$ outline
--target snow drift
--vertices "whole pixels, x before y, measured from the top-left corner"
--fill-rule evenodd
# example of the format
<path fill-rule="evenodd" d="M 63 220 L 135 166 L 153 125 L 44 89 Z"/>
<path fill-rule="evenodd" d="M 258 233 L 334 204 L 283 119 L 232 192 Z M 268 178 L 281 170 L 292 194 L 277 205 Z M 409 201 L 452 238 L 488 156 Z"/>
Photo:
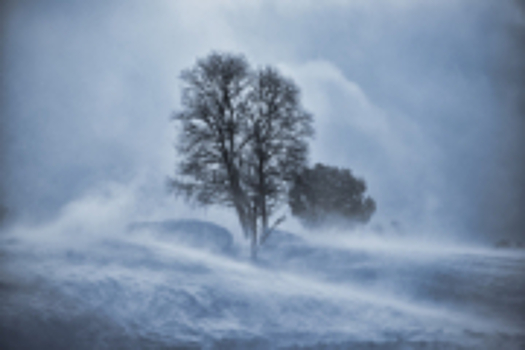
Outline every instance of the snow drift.
<path fill-rule="evenodd" d="M 93 240 L 83 243 L 30 240 L 29 228 L 23 232 L 14 228 L 3 237 L 2 301 L 0 312 L 0 348 L 5 349 L 113 349 L 117 348 L 140 349 L 207 348 L 211 349 L 332 348 L 375 349 L 465 349 L 520 349 L 525 343 L 524 325 L 525 285 L 521 277 L 525 271 L 524 254 L 481 251 L 432 252 L 415 250 L 410 253 L 361 246 L 321 245 L 307 238 L 280 231 L 275 232 L 262 249 L 258 263 L 251 262 L 229 231 L 215 224 L 196 220 L 135 222 L 113 235 L 95 235 Z"/>

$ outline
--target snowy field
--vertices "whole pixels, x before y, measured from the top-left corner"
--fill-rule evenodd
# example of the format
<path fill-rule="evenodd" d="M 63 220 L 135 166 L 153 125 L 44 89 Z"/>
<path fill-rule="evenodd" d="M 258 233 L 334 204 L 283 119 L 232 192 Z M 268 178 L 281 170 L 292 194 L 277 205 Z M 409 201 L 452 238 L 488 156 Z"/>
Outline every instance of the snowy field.
<path fill-rule="evenodd" d="M 377 241 L 309 239 L 277 231 L 261 250 L 257 264 L 248 260 L 246 247 L 236 242 L 227 230 L 214 224 L 197 221 L 168 221 L 130 224 L 111 234 L 87 235 L 84 228 L 44 227 L 42 236 L 30 228 L 12 228 L 2 236 L 1 268 L 0 349 L 350 349 L 524 349 L 525 345 L 525 256 L 521 251 L 414 246 Z M 46 231 L 53 229 L 62 232 L 53 235 Z"/>

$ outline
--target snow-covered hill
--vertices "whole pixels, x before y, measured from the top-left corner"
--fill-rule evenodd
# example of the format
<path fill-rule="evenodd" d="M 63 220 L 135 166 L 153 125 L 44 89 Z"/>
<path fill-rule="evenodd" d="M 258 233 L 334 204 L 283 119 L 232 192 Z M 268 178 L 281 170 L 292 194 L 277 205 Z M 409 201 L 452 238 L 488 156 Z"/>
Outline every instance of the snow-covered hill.
<path fill-rule="evenodd" d="M 361 245 L 323 244 L 285 232 L 276 231 L 261 251 L 257 264 L 249 260 L 227 230 L 215 224 L 193 220 L 134 223 L 122 231 L 80 243 L 30 240 L 18 232 L 5 233 L 2 242 L 2 261 L 0 319 L 0 349 L 178 349 L 182 348 L 241 349 L 348 349 L 522 349 L 525 345 L 525 256 L 519 253 L 473 250 L 407 249 L 403 250 Z"/>

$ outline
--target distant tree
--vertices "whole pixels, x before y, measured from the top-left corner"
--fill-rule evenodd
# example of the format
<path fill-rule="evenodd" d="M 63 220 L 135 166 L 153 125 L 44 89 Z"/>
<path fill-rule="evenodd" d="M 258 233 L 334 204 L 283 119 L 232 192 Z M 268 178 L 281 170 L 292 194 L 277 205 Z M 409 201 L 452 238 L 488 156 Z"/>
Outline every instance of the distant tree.
<path fill-rule="evenodd" d="M 312 227 L 339 225 L 351 225 L 368 222 L 376 208 L 375 200 L 365 195 L 366 187 L 364 180 L 355 178 L 349 169 L 343 169 L 320 164 L 316 164 L 314 168 L 307 168 L 297 175 L 289 192 L 289 204 L 293 215 L 298 217 L 305 226 Z"/>
<path fill-rule="evenodd" d="M 305 167 L 308 149 L 306 141 L 313 133 L 311 116 L 304 111 L 300 103 L 299 90 L 292 81 L 283 77 L 273 67 L 253 71 L 243 56 L 229 54 L 213 53 L 180 74 L 184 84 L 182 95 L 182 110 L 173 116 L 181 127 L 177 145 L 180 157 L 176 176 L 169 181 L 176 194 L 201 205 L 219 204 L 234 207 L 246 238 L 251 239 L 252 257 L 256 256 L 257 246 L 263 243 L 272 230 L 269 224 L 269 218 L 281 204 L 286 201 L 287 185 L 294 177 L 294 173 Z M 279 218 L 272 226 L 273 228 L 284 219 Z"/>

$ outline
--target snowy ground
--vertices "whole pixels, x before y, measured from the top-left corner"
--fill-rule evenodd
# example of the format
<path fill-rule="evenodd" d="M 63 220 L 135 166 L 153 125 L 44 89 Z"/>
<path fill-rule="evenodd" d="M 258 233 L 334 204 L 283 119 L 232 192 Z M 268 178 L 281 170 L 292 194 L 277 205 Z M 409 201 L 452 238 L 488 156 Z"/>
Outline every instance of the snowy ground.
<path fill-rule="evenodd" d="M 68 240 L 46 234 L 37 239 L 30 229 L 13 229 L 2 236 L 0 295 L 0 349 L 260 349 L 525 349 L 525 254 L 518 251 L 467 249 L 446 249 L 337 242 L 329 245 L 278 231 L 262 250 L 256 264 L 247 259 L 245 247 L 237 246 L 227 230 L 215 225 L 201 222 L 180 221 L 132 225 L 113 235 L 96 235 L 91 239 L 83 239 L 87 232 L 78 232 L 78 240 Z"/>

